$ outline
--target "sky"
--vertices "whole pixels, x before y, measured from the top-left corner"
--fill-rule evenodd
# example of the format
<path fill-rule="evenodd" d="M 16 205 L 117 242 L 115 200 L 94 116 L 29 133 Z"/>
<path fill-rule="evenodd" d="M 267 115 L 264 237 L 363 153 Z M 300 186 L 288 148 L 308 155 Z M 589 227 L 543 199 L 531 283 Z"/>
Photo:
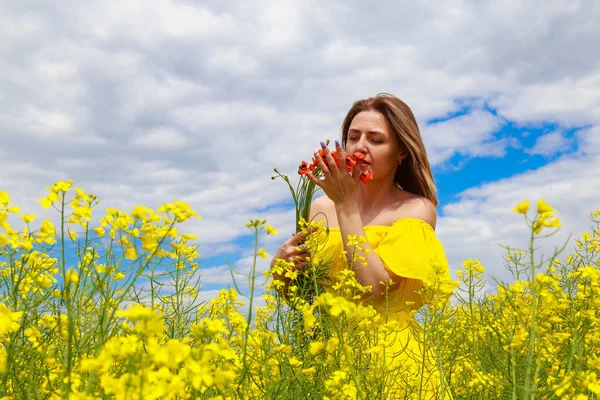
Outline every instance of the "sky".
<path fill-rule="evenodd" d="M 73 179 L 75 185 L 99 196 L 98 219 L 109 206 L 131 211 L 134 205 L 158 206 L 176 199 L 186 202 L 203 217 L 184 226 L 189 233 L 197 233 L 206 298 L 231 284 L 228 263 L 247 273 L 252 262 L 253 241 L 246 223 L 252 218 L 264 218 L 282 233 L 260 242 L 271 255 L 294 230 L 294 215 L 289 192 L 282 180 L 271 180 L 274 168 L 296 180 L 297 165 L 325 140 L 339 139 L 342 120 L 353 102 L 383 92 L 392 93 L 409 104 L 417 118 L 438 189 L 439 201 L 436 234 L 444 246 L 452 274 L 469 258 L 481 260 L 488 278 L 510 280 L 510 274 L 504 269 L 500 244 L 525 247 L 529 233 L 522 217 L 511 211 L 519 201 L 544 199 L 556 209 L 563 226 L 560 232 L 542 242 L 546 256 L 557 246 L 590 230 L 589 214 L 600 205 L 600 51 L 600 3 L 596 1 L 491 1 L 451 0 L 444 2 L 355 1 L 127 0 L 41 2 L 0 0 L 0 186 L 23 211 L 56 218 L 36 202 L 54 181 Z M 269 261 L 258 260 L 258 272 L 264 271 Z"/>

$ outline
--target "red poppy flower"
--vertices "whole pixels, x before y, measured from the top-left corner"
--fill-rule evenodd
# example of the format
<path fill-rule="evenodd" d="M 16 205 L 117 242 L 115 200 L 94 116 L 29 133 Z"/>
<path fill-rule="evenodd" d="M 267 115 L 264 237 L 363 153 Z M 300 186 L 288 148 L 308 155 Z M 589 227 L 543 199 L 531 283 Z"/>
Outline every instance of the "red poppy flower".
<path fill-rule="evenodd" d="M 355 152 L 353 155 L 346 154 L 345 159 L 346 168 L 350 174 L 355 166 L 359 160 L 365 160 L 365 155 L 359 152 Z M 312 159 L 312 164 L 307 163 L 306 161 L 302 161 L 299 167 L 298 172 L 301 176 L 310 173 L 314 173 L 319 168 L 317 161 L 314 156 Z M 360 176 L 361 181 L 366 184 L 368 182 L 373 179 L 371 171 L 363 171 Z M 324 149 L 319 149 L 318 152 L 319 156 L 327 167 L 328 165 Z M 337 166 L 339 166 L 339 161 L 337 152 L 332 152 L 331 154 L 336 163 Z"/>
<path fill-rule="evenodd" d="M 337 151 L 332 153 L 331 153 L 334 160 L 335 160 L 336 164 L 336 166 L 339 166 L 338 159 L 338 155 Z"/>
<path fill-rule="evenodd" d="M 300 165 L 298 170 L 298 174 L 302 175 L 307 174 L 309 173 L 310 169 L 309 165 L 306 161 L 302 161 Z"/>
<path fill-rule="evenodd" d="M 353 155 L 358 160 L 364 160 L 365 157 L 364 154 L 363 154 L 359 152 L 354 152 Z"/>
<path fill-rule="evenodd" d="M 366 184 L 373 179 L 372 173 L 370 171 L 366 170 L 361 173 L 360 178 L 363 183 Z"/>
<path fill-rule="evenodd" d="M 353 156 L 349 155 L 347 155 L 346 158 L 346 165 L 348 172 L 352 172 L 352 170 L 356 164 L 357 162 L 357 161 Z"/>
<path fill-rule="evenodd" d="M 319 149 L 318 152 L 318 154 L 321 159 L 326 166 L 328 166 L 328 161 L 326 157 L 325 153 L 323 149 Z M 317 162 L 314 158 L 313 161 L 313 162 L 315 166 L 318 166 Z"/>

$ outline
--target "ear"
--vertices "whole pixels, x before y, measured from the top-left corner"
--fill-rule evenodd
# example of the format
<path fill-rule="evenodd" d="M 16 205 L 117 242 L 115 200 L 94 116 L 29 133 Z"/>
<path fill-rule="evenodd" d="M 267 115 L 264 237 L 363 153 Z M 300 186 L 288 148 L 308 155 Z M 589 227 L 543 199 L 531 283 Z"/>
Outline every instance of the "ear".
<path fill-rule="evenodd" d="M 397 159 L 398 163 L 402 163 L 404 160 L 404 159 L 408 157 L 409 153 L 407 147 L 402 143 L 400 143 L 400 147 Z"/>

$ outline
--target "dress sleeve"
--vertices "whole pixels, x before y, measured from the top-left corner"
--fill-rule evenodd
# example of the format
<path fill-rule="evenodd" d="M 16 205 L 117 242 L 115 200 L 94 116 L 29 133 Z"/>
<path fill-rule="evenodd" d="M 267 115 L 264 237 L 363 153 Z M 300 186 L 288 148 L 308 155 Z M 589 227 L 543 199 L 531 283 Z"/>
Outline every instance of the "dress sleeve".
<path fill-rule="evenodd" d="M 401 277 L 418 280 L 423 282 L 437 275 L 449 279 L 449 267 L 442 244 L 436 236 L 431 226 L 424 221 L 414 218 L 406 218 L 398 221 L 388 228 L 378 245 L 374 249 L 388 270 Z"/>

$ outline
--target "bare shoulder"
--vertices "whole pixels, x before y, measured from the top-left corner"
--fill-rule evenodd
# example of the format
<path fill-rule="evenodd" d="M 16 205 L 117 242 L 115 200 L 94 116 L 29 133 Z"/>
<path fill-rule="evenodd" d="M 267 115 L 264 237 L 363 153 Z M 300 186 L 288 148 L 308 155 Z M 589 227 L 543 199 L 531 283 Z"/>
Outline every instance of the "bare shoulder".
<path fill-rule="evenodd" d="M 325 225 L 328 219 L 330 224 L 332 216 L 335 216 L 335 206 L 333 202 L 325 195 L 313 200 L 311 204 L 310 218 L 315 221 L 322 221 Z"/>
<path fill-rule="evenodd" d="M 399 210 L 402 219 L 407 217 L 420 219 L 426 222 L 435 230 L 436 226 L 437 214 L 436 207 L 431 200 L 423 196 L 413 195 L 404 201 Z"/>

